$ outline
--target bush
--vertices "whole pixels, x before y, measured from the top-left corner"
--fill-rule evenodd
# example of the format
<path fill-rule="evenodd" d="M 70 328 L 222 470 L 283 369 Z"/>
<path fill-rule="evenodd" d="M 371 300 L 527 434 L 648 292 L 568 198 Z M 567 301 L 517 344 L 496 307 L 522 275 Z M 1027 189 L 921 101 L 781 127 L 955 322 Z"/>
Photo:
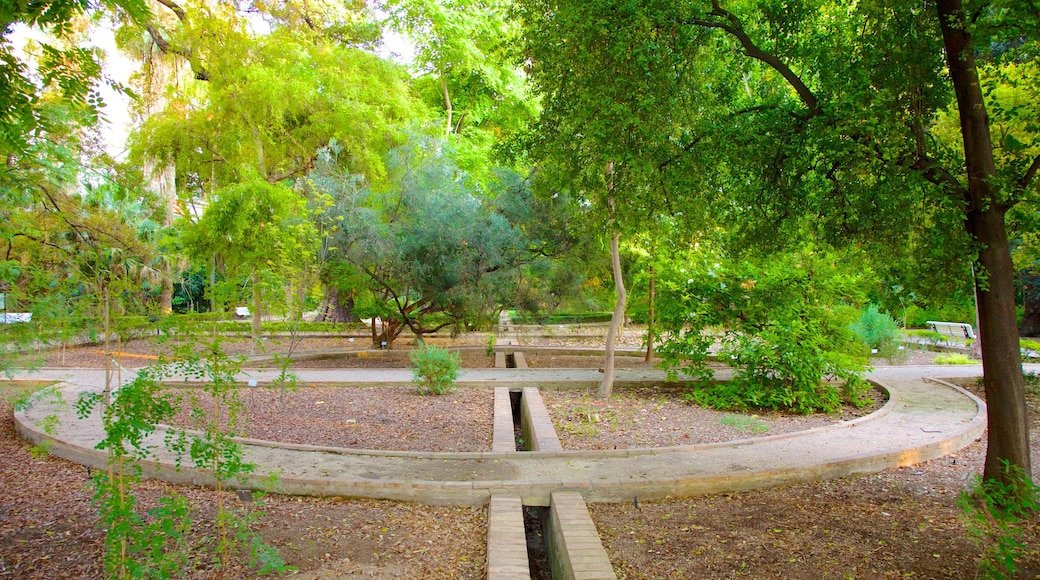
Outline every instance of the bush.
<path fill-rule="evenodd" d="M 934 358 L 933 362 L 934 364 L 957 365 L 976 364 L 976 361 L 969 359 L 966 355 L 960 354 L 949 354 L 947 355 L 939 355 Z"/>
<path fill-rule="evenodd" d="M 898 326 L 895 320 L 886 313 L 880 312 L 877 305 L 870 305 L 861 315 L 858 321 L 849 326 L 851 331 L 870 349 L 873 355 L 891 360 L 903 353 L 898 349 Z"/>
<path fill-rule="evenodd" d="M 837 412 L 845 403 L 861 406 L 869 403 L 867 384 L 856 370 L 858 365 L 854 359 L 833 351 L 827 352 L 822 334 L 809 325 L 793 323 L 763 331 L 757 336 L 745 336 L 723 339 L 723 348 L 719 351 L 720 359 L 728 362 L 735 370 L 732 380 L 719 383 L 703 382 L 686 396 L 697 404 L 718 409 L 742 410 L 763 408 L 776 410 L 785 409 L 798 413 Z M 830 377 L 834 382 L 822 380 Z"/>
<path fill-rule="evenodd" d="M 413 377 L 418 386 L 418 392 L 422 395 L 433 394 L 437 395 L 448 394 L 454 390 L 454 383 L 457 378 L 461 363 L 459 353 L 431 345 L 423 344 L 409 354 L 409 358 L 413 366 Z"/>
<path fill-rule="evenodd" d="M 562 313 L 542 314 L 523 314 L 517 313 L 512 316 L 512 322 L 515 324 L 530 325 L 534 324 L 543 325 L 549 325 L 601 323 L 610 321 L 612 317 L 612 312 L 560 312 Z"/>
<path fill-rule="evenodd" d="M 920 338 L 929 344 L 936 345 L 943 341 L 944 343 L 946 337 L 940 333 L 931 330 L 923 329 L 914 329 L 912 330 L 908 330 L 904 333 L 909 337 Z"/>
<path fill-rule="evenodd" d="M 849 267 L 854 261 L 826 252 L 808 251 L 773 255 L 758 262 L 727 262 L 721 255 L 678 262 L 675 270 L 661 270 L 658 316 L 664 338 L 658 351 L 671 374 L 680 371 L 700 381 L 688 396 L 699 404 L 722 409 L 783 409 L 803 413 L 837 411 L 843 404 L 864 405 L 868 388 L 861 375 L 868 364 L 862 346 L 849 327 L 861 313 L 846 304 L 861 302 L 861 289 L 867 286 L 862 270 Z M 735 370 L 732 380 L 716 384 L 713 369 L 707 364 L 712 353 Z"/>

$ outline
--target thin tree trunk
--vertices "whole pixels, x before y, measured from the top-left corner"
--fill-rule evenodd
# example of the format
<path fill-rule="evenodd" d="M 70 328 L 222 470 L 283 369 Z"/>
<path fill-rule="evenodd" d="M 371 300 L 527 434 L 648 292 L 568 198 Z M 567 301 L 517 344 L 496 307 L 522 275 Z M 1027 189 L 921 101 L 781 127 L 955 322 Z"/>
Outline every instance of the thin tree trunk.
<path fill-rule="evenodd" d="M 985 274 L 977 284 L 979 307 L 979 320 L 989 432 L 984 478 L 1008 484 L 1019 483 L 1008 467 L 1031 480 L 1031 463 L 1024 383 L 1016 323 L 1012 265 L 1006 231 L 1005 214 L 1007 208 L 995 190 L 996 172 L 985 104 L 981 90 L 966 15 L 960 0 L 939 0 L 936 5 L 952 82 L 957 99 L 968 180 L 966 227 L 979 246 L 978 262 Z"/>
<path fill-rule="evenodd" d="M 446 135 L 451 135 L 453 128 L 453 109 L 449 91 L 445 76 L 441 73 L 441 82 L 445 103 L 447 116 L 446 131 Z"/>
<path fill-rule="evenodd" d="M 261 309 L 261 292 L 259 271 L 254 268 L 251 276 L 252 280 L 251 334 L 254 347 L 259 345 L 262 330 Z"/>
<path fill-rule="evenodd" d="M 656 275 L 655 268 L 652 261 L 649 267 L 650 276 L 648 294 L 648 315 L 647 338 L 647 348 L 644 359 L 645 363 L 654 360 L 655 326 L 655 285 Z M 651 261 L 657 256 L 652 250 L 651 255 Z"/>
<path fill-rule="evenodd" d="M 624 317 L 625 305 L 627 297 L 622 275 L 619 248 L 620 232 L 615 232 L 611 240 L 611 256 L 613 273 L 617 294 L 617 299 L 606 338 L 606 351 L 604 365 L 604 376 L 599 386 L 597 396 L 603 398 L 609 397 L 612 393 L 615 372 L 614 365 L 614 351 L 618 330 Z"/>

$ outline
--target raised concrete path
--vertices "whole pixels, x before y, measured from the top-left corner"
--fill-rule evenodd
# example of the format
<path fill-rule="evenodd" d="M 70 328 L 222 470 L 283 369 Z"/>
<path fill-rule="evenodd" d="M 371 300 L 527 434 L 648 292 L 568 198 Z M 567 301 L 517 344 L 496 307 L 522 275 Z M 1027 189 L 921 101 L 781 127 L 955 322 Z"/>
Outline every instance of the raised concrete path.
<path fill-rule="evenodd" d="M 278 474 L 274 490 L 285 493 L 371 497 L 441 504 L 486 504 L 492 494 L 521 497 L 524 505 L 548 505 L 553 491 L 579 491 L 586 501 L 631 501 L 746 489 L 879 471 L 886 468 L 916 463 L 951 453 L 983 435 L 986 411 L 982 403 L 962 389 L 922 380 L 926 378 L 981 375 L 981 366 L 965 367 L 895 367 L 877 370 L 869 376 L 890 391 L 891 399 L 878 413 L 849 422 L 803 432 L 709 445 L 605 451 L 561 451 L 461 453 L 414 453 L 338 449 L 245 440 L 245 460 L 257 466 L 242 487 L 270 488 L 270 474 Z M 32 442 L 50 440 L 52 454 L 101 468 L 106 456 L 93 448 L 102 435 L 97 415 L 78 421 L 71 404 L 81 391 L 98 391 L 104 380 L 104 371 L 62 369 L 20 374 L 16 378 L 66 380 L 65 405 L 41 402 L 15 416 L 19 431 Z M 465 370 L 459 380 L 462 385 L 523 387 L 538 384 L 556 387 L 597 385 L 600 375 L 596 370 L 574 369 Z M 411 383 L 410 370 L 299 371 L 301 382 L 367 384 Z M 163 448 L 161 431 L 148 441 L 155 446 L 155 459 L 145 463 L 145 473 L 173 481 L 212 484 L 211 477 L 205 471 L 174 467 L 174 456 Z M 618 384 L 664 379 L 662 372 L 641 370 L 618 372 Z M 52 437 L 37 426 L 54 413 L 61 423 Z M 275 374 L 250 370 L 243 378 L 269 379 Z"/>

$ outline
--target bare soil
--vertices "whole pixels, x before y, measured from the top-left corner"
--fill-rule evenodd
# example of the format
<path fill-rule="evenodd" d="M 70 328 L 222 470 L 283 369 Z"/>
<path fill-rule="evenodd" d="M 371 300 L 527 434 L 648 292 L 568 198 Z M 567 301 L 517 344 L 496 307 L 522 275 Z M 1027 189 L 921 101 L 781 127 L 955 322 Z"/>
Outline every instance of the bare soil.
<path fill-rule="evenodd" d="M 681 387 L 666 385 L 645 387 L 617 389 L 610 399 L 597 398 L 594 391 L 542 391 L 542 397 L 556 428 L 559 439 L 565 449 L 618 449 L 638 447 L 657 447 L 711 443 L 798 431 L 834 424 L 868 414 L 881 407 L 886 399 L 883 393 L 875 391 L 872 397 L 873 403 L 860 408 L 846 407 L 842 413 L 828 414 L 794 415 L 768 411 L 753 413 L 729 413 L 688 404 Z"/>
<path fill-rule="evenodd" d="M 975 578 L 982 547 L 971 538 L 956 499 L 983 467 L 985 439 L 952 455 L 912 467 L 859 477 L 764 490 L 664 501 L 589 505 L 604 543 L 620 578 Z M 266 495 L 256 529 L 305 578 L 483 578 L 487 515 L 484 509 L 435 507 L 380 501 Z M 277 391 L 242 390 L 248 417 L 246 435 L 277 440 L 384 449 L 462 450 L 463 440 L 477 448 L 490 447 L 490 441 L 478 442 L 477 431 L 490 438 L 490 394 L 476 389 L 460 389 L 450 397 L 419 397 L 410 389 L 352 389 L 303 387 L 287 395 L 284 409 Z M 10 397 L 22 387 L 3 386 L 0 406 L 0 543 L 0 578 L 104 578 L 102 536 L 84 467 L 49 457 L 36 457 L 12 429 Z M 709 442 L 808 428 L 852 417 L 852 412 L 837 416 L 787 416 L 762 413 L 738 418 L 686 405 L 677 392 L 657 387 L 621 390 L 606 404 L 579 392 L 542 392 L 565 446 L 588 449 Z M 153 505 L 160 494 L 175 492 L 188 497 L 196 523 L 188 537 L 195 547 L 211 542 L 216 491 L 147 481 L 137 487 L 143 506 Z M 1035 517 L 1021 526 L 1026 555 L 1019 563 L 1022 578 L 1040 577 L 1040 527 Z M 102 367 L 104 358 L 97 347 L 84 348 L 44 354 L 49 366 Z M 120 346 L 125 366 L 144 366 L 156 352 L 153 344 L 143 341 Z M 602 344 L 602 337 L 529 336 L 526 343 L 568 346 Z M 348 340 L 308 338 L 297 350 L 350 349 Z M 211 560 L 199 560 L 185 575 L 201 578 L 218 576 Z M 540 365 L 600 366 L 596 356 L 572 361 L 538 361 Z M 238 560 L 223 577 L 248 579 L 254 575 Z M 1040 440 L 1035 397 L 1030 397 L 1033 442 Z M 904 364 L 926 364 L 932 355 L 914 351 Z M 238 510 L 256 509 L 228 494 L 223 499 Z M 250 352 L 249 340 L 230 342 L 242 355 Z M 408 432 L 408 425 L 423 426 L 422 442 Z M 444 423 L 451 416 L 453 428 L 424 429 Z M 639 343 L 626 333 L 624 342 Z"/>
<path fill-rule="evenodd" d="M 234 494 L 225 493 L 222 500 L 237 512 L 258 508 L 264 514 L 253 527 L 265 541 L 278 548 L 286 562 L 301 572 L 293 577 L 315 579 L 356 578 L 485 578 L 486 509 L 481 508 L 429 506 L 386 501 L 332 498 L 302 498 L 270 494 L 251 504 L 241 503 Z M 84 466 L 36 453 L 13 431 L 12 400 L 26 388 L 0 382 L 0 526 L 0 578 L 37 579 L 106 579 L 103 561 L 103 532 L 92 502 L 91 480 Z M 184 572 L 186 577 L 246 579 L 257 575 L 238 558 L 230 569 L 220 572 L 206 553 L 215 533 L 212 523 L 218 494 L 210 489 L 145 480 L 134 488 L 142 507 L 153 507 L 160 495 L 179 494 L 188 499 L 194 524 L 186 536 L 197 560 Z"/>
<path fill-rule="evenodd" d="M 812 580 L 819 578 L 978 578 L 980 557 L 991 541 L 973 537 L 957 499 L 971 488 L 984 463 L 986 446 L 984 437 L 954 454 L 910 467 L 886 470 L 877 474 L 753 491 L 663 501 L 589 505 L 591 513 L 619 578 L 775 578 Z M 1040 578 L 1040 518 L 1035 516 L 1022 522 L 1017 540 L 1024 545 L 1024 556 L 1017 561 L 1018 578 Z M 1040 449 L 1040 421 L 1035 394 L 1028 397 L 1034 457 Z M 970 381 L 959 381 L 981 398 L 984 392 Z M 1040 477 L 1040 466 L 1034 465 L 1033 479 Z"/>
<path fill-rule="evenodd" d="M 259 388 L 239 389 L 238 396 L 243 406 L 240 412 L 242 419 L 238 426 L 241 436 L 282 442 L 365 449 L 405 451 L 447 452 L 491 451 L 493 424 L 493 390 L 461 388 L 450 394 L 438 396 L 422 396 L 412 387 L 312 387 L 305 385 L 286 392 Z M 191 408 L 193 403 L 209 414 L 213 404 L 201 392 L 194 390 L 188 393 L 178 389 L 175 393 L 183 395 L 181 410 L 173 424 L 188 427 L 198 427 L 192 419 Z"/>

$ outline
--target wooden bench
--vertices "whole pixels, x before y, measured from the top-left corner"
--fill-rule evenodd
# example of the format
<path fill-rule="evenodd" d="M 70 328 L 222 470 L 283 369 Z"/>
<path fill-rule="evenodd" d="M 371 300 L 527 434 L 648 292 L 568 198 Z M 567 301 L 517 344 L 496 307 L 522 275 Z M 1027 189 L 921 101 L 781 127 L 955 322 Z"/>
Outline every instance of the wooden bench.
<path fill-rule="evenodd" d="M 970 340 L 974 340 L 977 338 L 971 324 L 946 322 L 926 321 L 932 331 L 947 337 Z"/>

